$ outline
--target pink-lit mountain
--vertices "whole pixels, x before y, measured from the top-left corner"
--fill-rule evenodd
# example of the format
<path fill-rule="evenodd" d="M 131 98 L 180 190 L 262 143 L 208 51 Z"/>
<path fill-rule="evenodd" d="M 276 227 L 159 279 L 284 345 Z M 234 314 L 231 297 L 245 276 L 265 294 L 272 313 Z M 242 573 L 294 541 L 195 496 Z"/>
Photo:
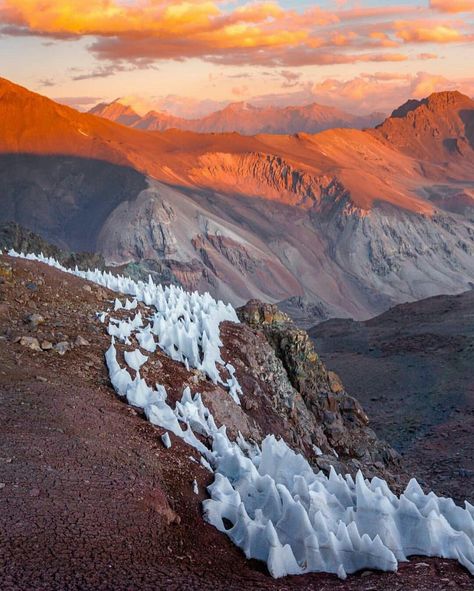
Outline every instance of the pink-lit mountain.
<path fill-rule="evenodd" d="M 336 108 L 315 103 L 303 106 L 275 107 L 277 106 L 257 107 L 245 102 L 231 103 L 223 109 L 198 119 L 188 119 L 177 117 L 165 112 L 151 111 L 142 116 L 135 112 L 132 107 L 118 99 L 110 103 L 100 103 L 90 110 L 91 113 L 125 125 L 139 129 L 161 131 L 173 128 L 204 133 L 236 132 L 247 135 L 253 135 L 262 133 L 277 134 L 291 134 L 300 132 L 313 133 L 336 127 L 360 129 L 376 125 L 384 119 L 384 115 L 380 113 L 373 113 L 366 116 L 357 116 Z"/>

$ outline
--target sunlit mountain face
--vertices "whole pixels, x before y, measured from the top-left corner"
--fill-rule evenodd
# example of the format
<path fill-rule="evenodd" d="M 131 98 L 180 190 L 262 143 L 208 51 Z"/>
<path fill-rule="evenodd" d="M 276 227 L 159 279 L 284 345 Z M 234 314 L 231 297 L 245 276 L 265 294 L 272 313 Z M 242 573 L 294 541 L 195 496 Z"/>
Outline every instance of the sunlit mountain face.
<path fill-rule="evenodd" d="M 162 132 L 142 130 L 132 122 L 117 123 L 96 115 L 81 113 L 4 80 L 1 84 L 1 140 L 3 221 L 13 220 L 68 248 L 101 252 L 111 265 L 159 259 L 175 269 L 177 280 L 188 288 L 206 290 L 238 304 L 254 296 L 276 302 L 300 297 L 322 310 L 322 316 L 344 315 L 365 318 L 395 303 L 445 292 L 456 293 L 468 287 L 473 278 L 473 126 L 473 100 L 457 91 L 437 92 L 422 100 L 412 100 L 396 109 L 381 125 L 363 130 L 337 128 L 314 134 L 309 133 L 244 135 L 236 133 L 203 133 L 174 129 Z M 246 109 L 238 104 L 236 113 Z"/>

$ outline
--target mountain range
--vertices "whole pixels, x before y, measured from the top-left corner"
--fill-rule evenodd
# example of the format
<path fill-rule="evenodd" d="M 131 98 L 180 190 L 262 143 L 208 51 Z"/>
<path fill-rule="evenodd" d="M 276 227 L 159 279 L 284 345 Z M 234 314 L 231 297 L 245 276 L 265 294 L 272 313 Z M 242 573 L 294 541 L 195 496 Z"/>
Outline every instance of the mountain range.
<path fill-rule="evenodd" d="M 409 101 L 376 128 L 364 130 L 338 128 L 311 135 L 302 131 L 291 135 L 222 133 L 207 134 L 173 129 L 162 132 L 131 128 L 92 114 L 80 113 L 2 79 L 0 85 L 0 222 L 16 221 L 64 249 L 100 252 L 111 265 L 158 260 L 169 267 L 175 280 L 189 289 L 206 290 L 237 305 L 253 297 L 273 302 L 308 306 L 322 317 L 347 316 L 363 319 L 382 311 L 394 304 L 442 293 L 460 293 L 474 283 L 474 100 L 457 92 L 438 92 L 421 101 Z"/>
<path fill-rule="evenodd" d="M 174 116 L 170 113 L 151 110 L 141 117 L 129 104 L 118 99 L 110 103 L 99 103 L 88 112 L 116 122 L 139 129 L 161 131 L 173 128 L 204 133 L 236 132 L 246 135 L 253 135 L 261 133 L 280 134 L 288 134 L 300 132 L 315 133 L 336 127 L 360 129 L 373 126 L 383 121 L 385 115 L 376 112 L 365 116 L 354 115 L 336 108 L 315 103 L 309 105 L 281 107 L 274 106 L 258 107 L 245 102 L 234 102 L 224 108 L 202 118 L 190 119 Z"/>

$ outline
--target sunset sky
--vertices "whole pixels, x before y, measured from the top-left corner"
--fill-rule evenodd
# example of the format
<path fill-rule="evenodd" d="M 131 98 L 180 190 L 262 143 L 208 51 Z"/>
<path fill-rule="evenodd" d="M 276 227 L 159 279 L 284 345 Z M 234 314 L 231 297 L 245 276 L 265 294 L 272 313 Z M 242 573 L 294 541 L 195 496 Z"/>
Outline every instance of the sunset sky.
<path fill-rule="evenodd" d="M 0 75 L 50 97 L 83 109 L 124 96 L 141 112 L 149 108 L 164 109 L 182 116 L 200 116 L 233 101 L 245 100 L 257 104 L 304 104 L 316 101 L 363 113 L 375 110 L 388 111 L 410 97 L 420 98 L 435 90 L 455 88 L 474 96 L 474 0 L 399 0 L 395 4 L 387 0 L 279 0 L 261 2 L 212 0 L 63 0 L 0 0 Z"/>

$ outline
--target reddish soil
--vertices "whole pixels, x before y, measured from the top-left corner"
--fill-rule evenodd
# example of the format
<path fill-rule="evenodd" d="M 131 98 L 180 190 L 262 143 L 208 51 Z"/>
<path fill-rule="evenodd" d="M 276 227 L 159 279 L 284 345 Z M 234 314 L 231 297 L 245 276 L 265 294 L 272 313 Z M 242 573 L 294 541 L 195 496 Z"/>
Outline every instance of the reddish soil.
<path fill-rule="evenodd" d="M 13 265 L 13 278 L 0 283 L 0 500 L 1 529 L 0 546 L 0 588 L 4 591 L 194 589 L 239 590 L 245 589 L 384 590 L 416 590 L 473 589 L 473 578 L 454 561 L 420 558 L 401 565 L 398 574 L 363 572 L 344 582 L 326 574 L 272 580 L 261 563 L 246 560 L 224 535 L 202 521 L 200 505 L 212 475 L 189 459 L 193 450 L 172 436 L 173 447 L 166 451 L 160 440 L 161 432 L 116 397 L 108 382 L 102 355 L 110 342 L 94 313 L 105 308 L 111 293 L 75 278 L 39 264 L 0 257 Z M 54 342 L 75 340 L 78 334 L 90 341 L 88 346 L 76 347 L 61 357 L 55 350 L 36 352 L 14 342 L 17 336 L 38 336 Z M 46 320 L 35 329 L 29 329 L 24 317 L 32 313 L 40 313 Z M 192 494 L 193 477 L 200 483 L 200 495 Z"/>

